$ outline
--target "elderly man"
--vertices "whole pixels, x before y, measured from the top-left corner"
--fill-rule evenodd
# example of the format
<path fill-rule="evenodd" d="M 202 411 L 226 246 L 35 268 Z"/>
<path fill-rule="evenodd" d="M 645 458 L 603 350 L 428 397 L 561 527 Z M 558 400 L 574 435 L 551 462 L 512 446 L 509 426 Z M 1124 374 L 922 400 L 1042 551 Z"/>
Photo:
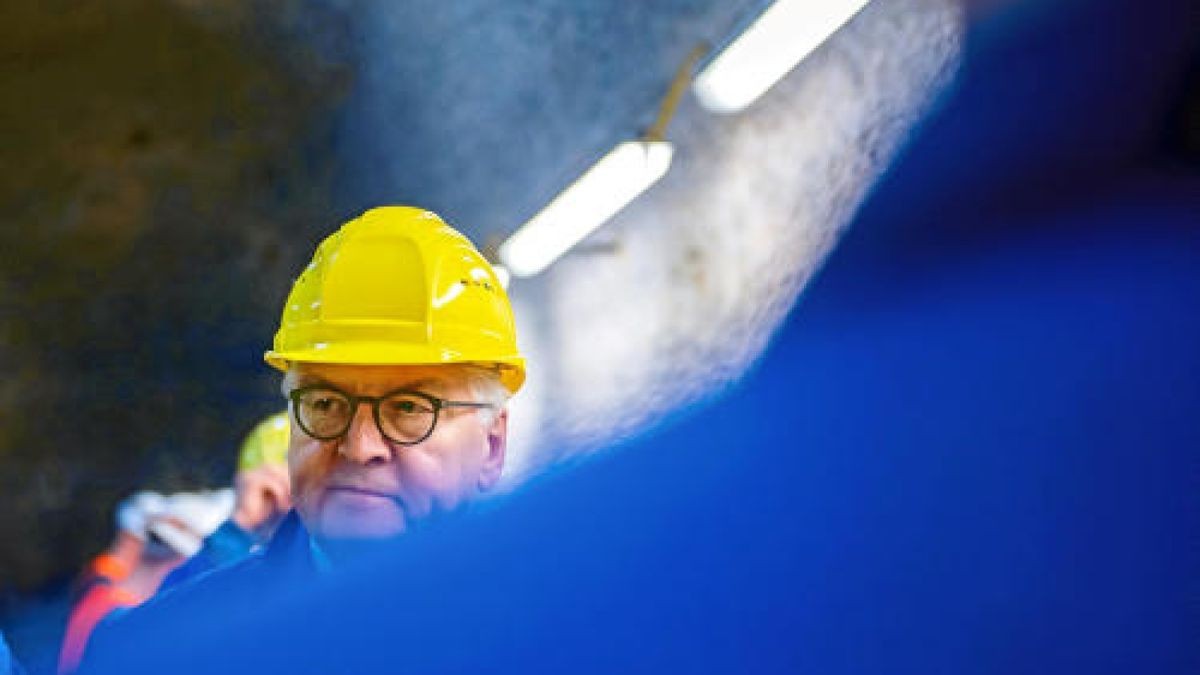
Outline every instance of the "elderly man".
<path fill-rule="evenodd" d="M 234 479 L 234 503 L 228 518 L 204 540 L 200 550 L 167 576 L 158 592 L 164 592 L 209 571 L 242 559 L 270 538 L 278 524 L 291 509 L 290 484 L 286 463 L 290 434 L 289 412 L 283 411 L 261 420 L 244 439 L 239 451 L 236 473 Z"/>
<path fill-rule="evenodd" d="M 511 306 L 493 270 L 468 241 L 428 211 L 405 207 L 372 209 L 325 240 L 292 288 L 268 363 L 284 372 L 282 392 L 289 401 L 293 426 L 288 458 L 295 509 L 318 555 L 337 557 L 348 542 L 399 535 L 433 514 L 451 511 L 498 482 L 505 458 L 507 414 L 504 403 L 524 382 L 524 363 L 517 350 Z"/>
<path fill-rule="evenodd" d="M 468 240 L 430 212 L 408 206 L 371 209 L 327 238 L 293 285 L 267 362 L 284 373 L 281 391 L 289 403 L 291 426 L 288 460 L 293 507 L 263 552 L 173 589 L 97 631 L 96 657 L 122 651 L 121 633 L 135 635 L 169 614 L 186 614 L 201 622 L 219 619 L 226 597 L 285 591 L 304 576 L 337 566 L 365 543 L 402 534 L 440 514 L 451 513 L 497 483 L 505 460 L 508 398 L 524 381 L 524 362 L 517 349 L 511 305 L 493 270 Z"/>

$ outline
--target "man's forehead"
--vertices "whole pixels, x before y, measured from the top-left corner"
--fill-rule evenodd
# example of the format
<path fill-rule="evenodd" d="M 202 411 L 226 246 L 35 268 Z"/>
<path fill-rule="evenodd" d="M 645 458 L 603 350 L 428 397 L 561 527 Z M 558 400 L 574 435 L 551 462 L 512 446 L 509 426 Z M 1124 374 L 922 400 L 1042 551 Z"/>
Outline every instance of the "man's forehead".
<path fill-rule="evenodd" d="M 378 390 L 400 388 L 444 388 L 465 385 L 468 381 L 468 372 L 464 366 L 452 364 L 444 365 L 354 365 L 297 363 L 289 371 L 289 377 L 295 386 L 318 383 L 334 384 L 354 393 L 366 393 L 370 390 Z"/>

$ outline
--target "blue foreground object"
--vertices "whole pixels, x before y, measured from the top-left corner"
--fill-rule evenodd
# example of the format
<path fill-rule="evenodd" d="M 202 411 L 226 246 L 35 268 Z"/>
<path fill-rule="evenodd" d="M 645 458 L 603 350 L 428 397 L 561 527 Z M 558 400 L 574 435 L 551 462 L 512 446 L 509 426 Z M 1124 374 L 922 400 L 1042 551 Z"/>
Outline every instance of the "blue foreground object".
<path fill-rule="evenodd" d="M 24 675 L 25 672 L 18 661 L 14 658 L 2 632 L 0 632 L 0 675 Z"/>
<path fill-rule="evenodd" d="M 1200 441 L 1200 264 L 1200 238 L 1186 209 L 1139 220 L 1050 233 L 973 260 L 947 277 L 914 282 L 885 304 L 853 303 L 853 275 L 833 262 L 757 367 L 737 388 L 635 441 L 535 482 L 497 508 L 399 542 L 389 552 L 354 569 L 277 597 L 254 587 L 128 638 L 99 672 L 712 672 L 931 673 L 1195 672 L 1193 593 L 1197 559 L 1187 537 L 1197 531 L 1193 468 Z"/>

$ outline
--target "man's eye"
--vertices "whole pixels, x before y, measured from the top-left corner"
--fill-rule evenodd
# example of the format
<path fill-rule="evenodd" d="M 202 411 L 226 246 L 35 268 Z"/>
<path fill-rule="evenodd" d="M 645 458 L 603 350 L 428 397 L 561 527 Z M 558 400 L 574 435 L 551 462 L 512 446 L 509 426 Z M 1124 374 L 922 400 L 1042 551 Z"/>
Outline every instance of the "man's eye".
<path fill-rule="evenodd" d="M 310 405 L 315 412 L 329 412 L 337 407 L 338 401 L 335 397 L 320 397 L 313 399 L 310 403 Z"/>
<path fill-rule="evenodd" d="M 429 407 L 418 401 L 407 399 L 401 399 L 388 402 L 388 410 L 394 414 L 403 415 L 410 415 L 426 413 L 430 411 Z"/>

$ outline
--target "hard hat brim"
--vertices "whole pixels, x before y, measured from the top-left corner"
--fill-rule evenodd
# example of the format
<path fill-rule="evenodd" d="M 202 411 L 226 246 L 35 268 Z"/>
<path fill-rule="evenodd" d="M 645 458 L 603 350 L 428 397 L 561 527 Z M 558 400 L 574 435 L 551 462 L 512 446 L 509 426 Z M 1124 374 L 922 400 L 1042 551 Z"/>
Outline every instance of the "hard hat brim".
<path fill-rule="evenodd" d="M 519 356 L 503 354 L 490 355 L 472 354 L 469 358 L 453 351 L 430 345 L 409 345 L 382 342 L 378 343 L 331 344 L 323 348 L 269 351 L 264 354 L 264 362 L 285 373 L 292 363 L 304 363 L 379 366 L 395 365 L 402 366 L 473 365 L 498 368 L 499 381 L 511 394 L 515 394 L 525 382 L 525 360 Z"/>

